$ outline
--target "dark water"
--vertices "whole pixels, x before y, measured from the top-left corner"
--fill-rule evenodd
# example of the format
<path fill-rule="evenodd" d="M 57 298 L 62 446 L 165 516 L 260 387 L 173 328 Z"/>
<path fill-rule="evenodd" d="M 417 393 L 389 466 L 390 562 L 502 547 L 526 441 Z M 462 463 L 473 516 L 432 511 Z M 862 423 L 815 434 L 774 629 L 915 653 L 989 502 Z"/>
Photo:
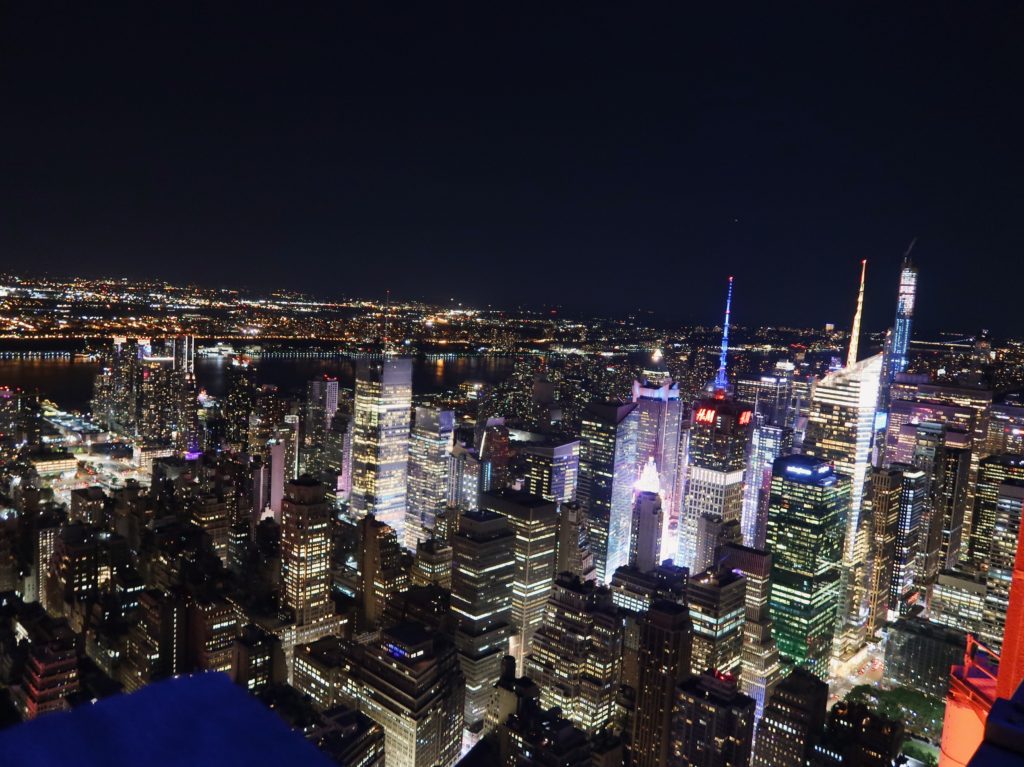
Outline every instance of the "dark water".
<path fill-rule="evenodd" d="M 99 363 L 74 361 L 70 359 L 29 359 L 25 360 L 0 360 L 0 387 L 7 386 L 40 392 L 66 410 L 88 411 L 94 380 L 100 369 Z M 453 388 L 464 380 L 502 381 L 511 373 L 514 362 L 513 358 L 476 356 L 442 360 L 422 360 L 415 362 L 413 379 L 414 392 L 435 392 Z M 285 391 L 304 393 L 306 381 L 324 374 L 338 377 L 342 386 L 352 387 L 354 379 L 354 362 L 341 359 L 308 359 L 267 358 L 257 361 L 257 377 L 259 384 L 275 384 Z M 224 358 L 196 358 L 196 375 L 199 386 L 215 397 L 225 394 L 225 370 L 228 363 Z"/>

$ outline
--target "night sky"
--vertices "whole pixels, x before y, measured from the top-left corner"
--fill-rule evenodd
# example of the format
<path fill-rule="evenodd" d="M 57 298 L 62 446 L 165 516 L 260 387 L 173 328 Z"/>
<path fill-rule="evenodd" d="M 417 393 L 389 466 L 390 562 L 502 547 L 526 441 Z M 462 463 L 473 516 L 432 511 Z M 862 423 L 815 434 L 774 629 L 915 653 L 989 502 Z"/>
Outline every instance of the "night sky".
<path fill-rule="evenodd" d="M 218 286 L 287 287 L 328 296 L 398 296 L 507 306 L 561 304 L 568 310 L 621 314 L 641 308 L 673 320 L 717 322 L 728 273 L 736 274 L 734 321 L 744 323 L 849 324 L 860 258 L 869 258 L 865 328 L 876 329 L 891 323 L 900 255 L 914 236 L 920 267 L 919 328 L 1024 334 L 1020 311 L 1024 268 L 1024 5 L 1014 2 L 816 3 L 714 3 L 718 16 L 694 3 L 546 4 L 253 3 L 54 3 L 6 2 L 0 23 L 0 269 L 68 275 L 153 277 Z"/>

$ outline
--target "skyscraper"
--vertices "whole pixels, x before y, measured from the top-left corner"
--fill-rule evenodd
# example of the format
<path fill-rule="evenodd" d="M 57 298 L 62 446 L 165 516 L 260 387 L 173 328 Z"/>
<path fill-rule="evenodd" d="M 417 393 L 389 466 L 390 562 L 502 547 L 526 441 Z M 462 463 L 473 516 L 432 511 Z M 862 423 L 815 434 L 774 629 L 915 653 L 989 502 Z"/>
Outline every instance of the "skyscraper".
<path fill-rule="evenodd" d="M 920 597 L 917 586 L 919 572 L 918 567 L 923 559 L 921 548 L 921 527 L 928 503 L 928 483 L 926 473 L 912 466 L 894 464 L 889 468 L 900 472 L 900 489 L 897 522 L 891 555 L 888 559 L 890 564 L 888 610 L 901 616 L 908 615 Z"/>
<path fill-rule="evenodd" d="M 402 549 L 395 530 L 369 514 L 358 522 L 359 538 L 359 582 L 363 613 L 362 627 L 367 631 L 380 627 L 387 603 L 392 597 L 408 588 L 409 584 L 408 574 L 402 564 Z"/>
<path fill-rule="evenodd" d="M 566 717 L 590 735 L 611 725 L 615 714 L 622 664 L 622 626 L 609 589 L 592 581 L 583 581 L 566 573 L 556 579 L 548 602 L 544 619 L 534 635 L 531 650 L 526 657 L 525 672 L 541 688 L 540 703 L 546 708 L 558 706 Z"/>
<path fill-rule="evenodd" d="M 723 391 L 719 390 L 714 397 L 698 400 L 694 405 L 691 423 L 685 496 L 679 535 L 678 564 L 693 569 L 697 558 L 698 528 L 701 517 L 705 515 L 718 515 L 723 525 L 740 526 L 742 516 L 747 447 L 753 425 L 753 412 L 748 406 L 726 398 Z"/>
<path fill-rule="evenodd" d="M 585 580 L 596 580 L 597 576 L 583 512 L 578 503 L 566 503 L 561 505 L 558 514 L 555 573 L 569 572 Z"/>
<path fill-rule="evenodd" d="M 489 464 L 491 475 L 487 489 L 493 488 L 498 489 L 508 486 L 510 477 L 511 443 L 508 428 L 502 423 L 487 423 L 480 438 L 479 455 L 481 461 Z"/>
<path fill-rule="evenodd" d="M 704 767 L 726 767 L 749 764 L 753 739 L 754 701 L 738 691 L 736 679 L 730 675 L 710 672 L 688 678 L 678 688 L 671 735 L 674 763 L 682 765 L 700 765 Z"/>
<path fill-rule="evenodd" d="M 354 411 L 352 511 L 359 517 L 372 513 L 382 522 L 391 526 L 402 541 L 405 521 L 410 423 L 412 362 L 408 359 L 395 358 L 373 361 L 361 358 L 357 361 Z"/>
<path fill-rule="evenodd" d="M 995 652 L 1001 653 L 1005 633 L 1011 628 L 1006 624 L 1011 595 L 1011 586 L 1014 582 L 1019 537 L 1024 516 L 1024 480 L 1009 479 L 999 485 L 997 492 L 986 581 L 985 606 L 980 636 L 982 641 Z"/>
<path fill-rule="evenodd" d="M 329 581 L 330 549 L 330 513 L 324 498 L 323 484 L 306 477 L 287 482 L 281 512 L 281 564 L 284 602 L 295 612 L 296 624 L 300 626 L 318 622 L 333 613 Z"/>
<path fill-rule="evenodd" d="M 753 430 L 745 483 L 741 527 L 744 544 L 755 548 L 764 546 L 767 518 L 767 504 L 770 487 L 772 466 L 776 458 L 790 454 L 793 448 L 793 432 L 791 428 L 760 422 Z M 760 420 L 761 416 L 755 413 L 755 419 Z"/>
<path fill-rule="evenodd" d="M 662 549 L 658 555 L 659 559 L 674 556 L 677 548 L 678 527 L 683 488 L 683 473 L 681 444 L 684 410 L 677 384 L 666 378 L 657 383 L 646 381 L 633 381 L 633 401 L 636 405 L 637 422 L 637 465 L 644 468 L 651 460 L 658 469 L 660 492 L 665 511 L 664 526 L 661 537 Z"/>
<path fill-rule="evenodd" d="M 870 570 L 868 594 L 869 604 L 869 615 L 867 627 L 868 637 L 876 637 L 888 622 L 893 562 L 896 550 L 896 540 L 899 529 L 903 474 L 899 468 L 875 469 L 872 478 L 872 540 L 871 549 L 873 553 Z"/>
<path fill-rule="evenodd" d="M 739 379 L 736 384 L 736 399 L 752 406 L 759 423 L 782 427 L 792 427 L 795 415 L 792 408 L 794 376 L 794 365 L 786 361 L 781 361 L 776 364 L 772 373 L 755 378 Z"/>
<path fill-rule="evenodd" d="M 829 692 L 828 685 L 810 672 L 797 668 L 777 685 L 766 703 L 763 714 L 757 725 L 757 740 L 752 763 L 753 767 L 778 767 L 782 765 L 802 766 L 808 764 L 815 746 L 820 740 L 824 726 Z"/>
<path fill-rule="evenodd" d="M 849 510 L 845 522 L 841 595 L 843 600 L 842 639 L 836 649 L 844 656 L 858 649 L 866 639 L 867 595 L 868 530 L 862 523 L 863 496 L 871 459 L 882 358 L 879 354 L 829 374 L 814 385 L 811 396 L 810 414 L 802 450 L 808 456 L 834 464 L 836 471 L 850 478 L 851 490 Z"/>
<path fill-rule="evenodd" d="M 770 579 L 772 558 L 769 552 L 734 544 L 727 544 L 721 551 L 721 566 L 725 569 L 742 573 L 746 579 L 745 619 L 740 689 L 755 701 L 755 727 L 762 716 L 764 705 L 782 676 L 779 652 L 773 633 L 769 602 L 771 587 Z"/>
<path fill-rule="evenodd" d="M 965 531 L 973 530 L 972 516 L 976 506 L 975 487 L 979 480 L 979 463 L 986 455 L 986 440 L 988 433 L 989 413 L 992 403 L 992 391 L 981 385 L 968 381 L 930 383 L 928 376 L 897 374 L 891 390 L 888 422 L 886 432 L 885 462 L 912 463 L 917 439 L 917 426 L 925 421 L 948 425 L 950 429 L 968 435 L 965 443 L 957 446 L 970 451 L 970 468 L 967 480 L 967 493 L 963 526 Z"/>
<path fill-rule="evenodd" d="M 585 511 L 599 580 L 603 583 L 609 582 L 616 569 L 628 563 L 630 529 L 632 517 L 633 485 L 636 479 L 637 427 L 636 403 L 590 403 L 583 416 L 581 433 L 580 480 L 577 496 Z"/>
<path fill-rule="evenodd" d="M 687 600 L 693 628 L 693 641 L 691 668 L 695 675 L 709 670 L 735 676 L 738 681 L 741 670 L 746 610 L 746 577 L 739 571 L 721 569 L 702 573 L 690 579 L 687 589 Z"/>
<path fill-rule="evenodd" d="M 405 538 L 405 548 L 415 549 L 417 543 L 426 538 L 433 529 L 435 516 L 445 507 L 448 497 L 449 462 L 455 418 L 454 411 L 425 407 L 417 407 L 409 445 L 408 490 Z"/>
<path fill-rule="evenodd" d="M 480 508 L 480 494 L 492 489 L 492 481 L 491 464 L 479 456 L 475 450 L 460 444 L 455 444 L 448 458 L 448 486 L 447 505 L 462 511 L 470 511 Z"/>
<path fill-rule="evenodd" d="M 227 393 L 224 411 L 224 416 L 227 422 L 227 441 L 238 449 L 244 449 L 247 442 L 250 417 L 255 407 L 256 396 L 255 367 L 250 358 L 243 356 L 233 356 L 225 372 Z"/>
<path fill-rule="evenodd" d="M 913 246 L 913 242 L 905 254 L 900 274 L 896 316 L 888 344 L 885 374 L 885 391 L 887 392 L 896 375 L 905 371 L 908 363 L 908 350 L 911 337 L 912 322 L 915 303 L 918 273 L 917 269 L 910 260 L 910 251 Z"/>
<path fill-rule="evenodd" d="M 482 728 L 487 705 L 500 674 L 502 658 L 507 654 L 511 623 L 512 593 L 515 570 L 515 534 L 505 517 L 493 511 L 466 512 L 459 520 L 459 529 L 452 538 L 455 565 L 452 586 L 451 609 L 456 621 L 455 640 L 460 663 L 466 681 L 465 724 L 472 731 L 477 732 Z"/>
<path fill-rule="evenodd" d="M 829 463 L 806 456 L 795 455 L 776 459 L 773 470 L 768 520 L 767 547 L 772 553 L 770 612 L 780 653 L 791 663 L 804 667 L 822 678 L 827 676 L 839 605 L 843 542 L 850 505 L 851 490 L 849 477 L 839 474 Z"/>
<path fill-rule="evenodd" d="M 648 572 L 660 563 L 661 546 L 664 519 L 662 498 L 659 493 L 660 488 L 658 475 L 653 459 L 649 459 L 637 483 L 631 528 L 629 564 L 642 572 Z"/>
<path fill-rule="evenodd" d="M 453 564 L 453 550 L 447 543 L 436 538 L 427 538 L 418 542 L 416 546 L 414 562 L 410 575 L 411 585 L 422 586 L 436 585 L 447 591 L 451 590 L 452 586 Z"/>
<path fill-rule="evenodd" d="M 365 645 L 347 643 L 342 646 L 352 679 L 340 689 L 344 704 L 358 708 L 382 727 L 385 735 L 385 754 L 388 767 L 452 767 L 461 753 L 465 680 L 460 671 L 455 649 L 443 634 L 428 632 L 422 625 L 409 622 L 383 630 L 379 639 Z"/>
<path fill-rule="evenodd" d="M 638 767 L 667 767 L 671 749 L 670 739 L 664 736 L 671 728 L 676 686 L 690 676 L 692 635 L 693 631 L 687 608 L 675 602 L 657 599 L 640 618 L 639 656 L 638 664 L 639 674 L 631 749 L 632 763 Z"/>
<path fill-rule="evenodd" d="M 1024 480 L 1024 455 L 1004 455 L 986 457 L 980 462 L 975 491 L 975 504 L 972 522 L 970 553 L 971 562 L 983 572 L 987 572 L 992 549 L 994 529 L 998 508 L 999 491 L 1002 484 L 1008 480 Z"/>
<path fill-rule="evenodd" d="M 510 644 L 510 653 L 520 665 L 528 652 L 535 633 L 543 621 L 546 607 L 551 592 L 556 554 L 557 526 L 557 507 L 555 503 L 536 496 L 506 488 L 486 493 L 481 496 L 481 508 L 501 515 L 506 518 L 515 534 L 515 573 L 513 582 L 512 613 L 513 631 Z"/>
<path fill-rule="evenodd" d="M 580 444 L 578 440 L 569 441 L 559 440 L 540 443 L 528 443 L 521 448 L 520 453 L 525 458 L 526 472 L 524 489 L 528 492 L 560 503 L 576 500 L 579 472 Z"/>
<path fill-rule="evenodd" d="M 330 430 L 332 421 L 338 408 L 338 379 L 325 375 L 307 382 L 306 418 L 305 423 L 305 443 L 309 457 L 306 470 L 316 475 L 324 471 L 323 456 L 327 441 L 327 435 Z"/>

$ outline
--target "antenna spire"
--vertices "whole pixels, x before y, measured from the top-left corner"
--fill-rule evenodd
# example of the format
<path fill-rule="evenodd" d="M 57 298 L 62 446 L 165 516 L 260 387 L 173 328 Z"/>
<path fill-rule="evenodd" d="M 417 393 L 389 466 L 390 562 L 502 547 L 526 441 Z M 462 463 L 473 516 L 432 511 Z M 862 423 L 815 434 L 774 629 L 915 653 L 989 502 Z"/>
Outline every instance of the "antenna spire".
<path fill-rule="evenodd" d="M 728 286 L 721 347 L 719 362 L 719 366 L 714 383 L 714 389 L 728 390 L 729 384 L 726 369 L 727 365 L 728 343 L 733 285 L 733 276 L 730 275 L 728 279 Z"/>
<path fill-rule="evenodd" d="M 851 334 L 848 354 L 846 364 L 847 367 L 853 366 L 857 362 L 859 342 L 863 305 L 865 282 L 866 266 L 867 260 L 863 259 L 857 303 Z"/>
<path fill-rule="evenodd" d="M 910 243 L 903 255 L 905 265 L 908 264 L 910 260 L 910 256 L 913 249 L 916 244 L 918 238 L 915 236 Z"/>

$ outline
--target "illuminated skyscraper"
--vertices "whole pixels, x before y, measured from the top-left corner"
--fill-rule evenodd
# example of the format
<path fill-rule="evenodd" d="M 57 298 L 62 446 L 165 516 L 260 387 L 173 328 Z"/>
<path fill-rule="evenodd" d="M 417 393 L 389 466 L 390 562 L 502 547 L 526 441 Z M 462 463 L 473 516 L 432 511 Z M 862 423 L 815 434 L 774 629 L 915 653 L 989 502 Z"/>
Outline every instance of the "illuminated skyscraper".
<path fill-rule="evenodd" d="M 967 547 L 969 537 L 964 530 L 964 521 L 969 515 L 967 511 L 968 499 L 973 490 L 969 485 L 972 450 L 961 442 L 952 440 L 953 434 L 948 428 L 944 433 L 944 438 L 935 460 L 932 496 L 935 513 L 941 521 L 941 539 L 937 565 L 939 571 L 957 566 L 961 559 L 961 554 Z M 957 437 L 966 436 L 957 432 Z"/>
<path fill-rule="evenodd" d="M 918 273 L 917 269 L 910 260 L 910 250 L 913 246 L 913 242 L 906 252 L 901 268 L 896 315 L 888 345 L 885 375 L 885 388 L 886 392 L 896 375 L 905 371 L 908 363 L 908 350 L 911 337 L 912 322 L 915 302 Z"/>
<path fill-rule="evenodd" d="M 447 543 L 435 538 L 428 538 L 417 542 L 414 561 L 410 576 L 411 584 L 417 586 L 436 585 L 449 592 L 452 587 L 453 565 L 453 550 Z"/>
<path fill-rule="evenodd" d="M 525 662 L 525 674 L 541 687 L 540 703 L 545 708 L 558 706 L 564 716 L 590 735 L 611 725 L 615 715 L 622 663 L 622 625 L 609 590 L 591 581 L 586 582 L 568 574 L 562 574 L 555 580 L 543 622 L 538 628 Z"/>
<path fill-rule="evenodd" d="M 491 464 L 479 456 L 474 449 L 455 443 L 448 458 L 448 483 L 447 506 L 463 511 L 471 511 L 480 508 L 480 494 L 492 489 L 492 479 Z"/>
<path fill-rule="evenodd" d="M 738 380 L 736 386 L 736 399 L 749 404 L 754 409 L 755 417 L 759 423 L 782 427 L 792 427 L 795 415 L 792 408 L 794 395 L 794 366 L 791 362 L 779 361 L 772 373 L 758 377 Z"/>
<path fill-rule="evenodd" d="M 698 529 L 701 517 L 707 515 L 718 516 L 723 525 L 740 525 L 742 516 L 747 447 L 753 425 L 753 412 L 748 406 L 726 398 L 724 392 L 720 390 L 715 397 L 699 400 L 695 403 L 691 422 L 685 495 L 679 535 L 678 564 L 693 569 L 697 559 Z"/>
<path fill-rule="evenodd" d="M 992 455 L 1005 453 L 1018 454 L 1024 454 L 1024 401 L 1019 393 L 1007 394 L 998 402 L 991 405 L 986 441 L 985 454 Z"/>
<path fill-rule="evenodd" d="M 476 733 L 482 728 L 486 709 L 501 671 L 501 661 L 507 654 L 511 625 L 512 593 L 515 570 L 515 535 L 506 518 L 496 512 L 476 511 L 460 516 L 458 532 L 452 538 L 455 565 L 452 586 L 451 609 L 456 621 L 455 640 L 461 667 L 466 680 L 465 715 L 466 726 Z"/>
<path fill-rule="evenodd" d="M 793 430 L 787 427 L 774 425 L 760 420 L 761 416 L 755 412 L 755 419 L 760 421 L 753 431 L 745 483 L 741 527 L 744 545 L 763 548 L 767 521 L 767 508 L 772 467 L 776 458 L 792 453 L 793 444 Z"/>
<path fill-rule="evenodd" d="M 894 465 L 902 474 L 899 507 L 899 520 L 896 526 L 896 537 L 889 588 L 889 611 L 904 615 L 909 614 L 914 606 L 921 598 L 918 585 L 921 581 L 921 565 L 924 559 L 923 544 L 923 523 L 929 507 L 928 488 L 928 475 L 920 469 L 910 466 Z"/>
<path fill-rule="evenodd" d="M 1024 507 L 1024 480 L 1009 479 L 1000 484 L 997 491 L 993 524 L 986 576 L 986 589 L 985 606 L 980 636 L 982 641 L 994 651 L 1001 654 L 1005 632 L 1009 630 L 1007 618 L 1011 595 L 1011 585 L 1014 581 L 1018 544 Z"/>
<path fill-rule="evenodd" d="M 630 530 L 632 517 L 633 485 L 637 478 L 637 426 L 636 403 L 590 403 L 583 415 L 581 432 L 580 478 L 578 498 L 585 511 L 599 580 L 604 584 L 609 581 L 617 568 L 628 563 Z"/>
<path fill-rule="evenodd" d="M 872 541 L 871 548 L 873 555 L 870 568 L 868 595 L 869 603 L 869 615 L 867 627 L 868 637 L 876 637 L 888 622 L 893 561 L 896 549 L 896 540 L 899 528 L 903 475 L 899 468 L 875 469 L 872 478 Z"/>
<path fill-rule="evenodd" d="M 287 483 L 281 513 L 281 565 L 283 586 L 282 595 L 284 603 L 294 611 L 296 624 L 300 626 L 316 623 L 333 614 L 333 604 L 330 594 L 330 512 L 326 503 L 324 485 L 305 476 Z"/>
<path fill-rule="evenodd" d="M 917 426 L 925 421 L 949 425 L 950 430 L 966 434 L 967 442 L 956 446 L 970 451 L 970 468 L 967 480 L 967 493 L 963 526 L 965 536 L 973 529 L 972 516 L 975 509 L 975 487 L 979 480 L 978 474 L 980 461 L 987 455 L 985 445 L 988 434 L 989 412 L 992 402 L 992 390 L 968 382 L 954 383 L 930 383 L 927 377 L 904 374 L 898 374 L 891 387 L 889 417 L 886 432 L 885 462 L 912 463 L 917 439 Z M 961 549 L 967 549 L 966 540 Z"/>
<path fill-rule="evenodd" d="M 639 675 L 636 694 L 636 707 L 631 748 L 631 763 L 637 767 L 667 767 L 671 748 L 670 738 L 665 737 L 671 727 L 676 686 L 690 676 L 691 659 L 692 627 L 687 608 L 677 603 L 658 599 L 640 618 L 639 631 Z"/>
<path fill-rule="evenodd" d="M 959 570 L 945 570 L 940 573 L 933 589 L 932 599 L 929 608 L 929 620 L 940 625 L 974 634 L 980 634 L 984 616 L 986 589 L 986 575 L 967 565 Z"/>
<path fill-rule="evenodd" d="M 366 644 L 348 643 L 342 645 L 351 678 L 341 689 L 344 704 L 358 708 L 382 727 L 385 735 L 386 764 L 390 767 L 452 767 L 461 753 L 465 681 L 460 670 L 455 649 L 443 633 L 430 632 L 420 624 L 410 622 L 383 629 L 379 639 Z"/>
<path fill-rule="evenodd" d="M 306 419 L 305 417 L 304 441 L 308 458 L 306 471 L 317 476 L 325 470 L 323 458 L 332 421 L 338 409 L 338 395 L 339 391 L 337 378 L 325 375 L 307 382 Z"/>
<path fill-rule="evenodd" d="M 579 473 L 580 441 L 573 441 L 553 441 L 545 443 L 527 443 L 520 450 L 521 455 L 525 458 L 526 472 L 524 489 L 528 492 L 560 503 L 576 500 Z"/>
<path fill-rule="evenodd" d="M 227 389 L 224 416 L 227 422 L 227 441 L 237 449 L 244 449 L 248 440 L 249 420 L 255 407 L 256 396 L 255 367 L 250 358 L 243 356 L 234 356 L 230 360 L 225 372 Z"/>
<path fill-rule="evenodd" d="M 881 470 L 875 476 L 880 486 L 874 495 L 875 505 L 872 512 L 875 523 L 887 527 L 884 532 L 875 527 L 873 531 L 875 547 L 871 583 L 881 588 L 888 587 L 887 597 L 870 593 L 869 602 L 875 606 L 884 601 L 887 611 L 887 617 L 879 611 L 871 616 L 878 629 L 891 617 L 908 615 L 921 596 L 918 590 L 918 567 L 921 561 L 921 525 L 928 503 L 928 483 L 926 473 L 913 466 L 894 464 L 887 470 Z M 888 574 L 879 572 L 884 565 L 888 567 Z M 894 515 L 896 524 L 891 525 Z"/>
<path fill-rule="evenodd" d="M 844 656 L 859 649 L 866 637 L 867 607 L 867 572 L 869 532 L 863 522 L 863 497 L 871 459 L 882 358 L 879 354 L 829 374 L 814 385 L 806 434 L 802 449 L 804 454 L 834 465 L 837 472 L 850 478 L 851 486 L 850 506 L 845 521 L 845 543 L 840 549 L 843 556 L 842 577 L 842 639 L 837 644 L 837 651 Z"/>
<path fill-rule="evenodd" d="M 485 493 L 481 497 L 482 509 L 500 514 L 507 519 L 515 534 L 515 574 L 513 583 L 512 614 L 513 631 L 510 644 L 510 653 L 520 665 L 528 652 L 535 633 L 544 620 L 545 609 L 551 592 L 556 556 L 557 524 L 557 504 L 535 496 L 506 488 Z"/>
<path fill-rule="evenodd" d="M 976 487 L 970 555 L 971 561 L 981 572 L 987 572 L 992 551 L 994 529 L 998 508 L 999 491 L 1002 484 L 1008 480 L 1024 480 L 1024 455 L 999 455 L 986 458 L 980 462 Z"/>
<path fill-rule="evenodd" d="M 402 541 L 405 523 L 412 384 L 412 361 L 404 358 L 388 358 L 381 361 L 359 359 L 357 363 L 354 410 L 352 511 L 359 517 L 372 513 L 382 522 L 390 526 Z"/>
<path fill-rule="evenodd" d="M 660 562 L 661 545 L 664 515 L 657 470 L 653 459 L 649 459 L 637 483 L 631 530 L 629 564 L 642 572 L 653 570 Z"/>
<path fill-rule="evenodd" d="M 330 432 L 328 433 L 323 462 L 325 474 L 329 480 L 333 479 L 333 485 L 335 500 L 348 501 L 351 495 L 352 481 L 352 418 L 337 413 L 332 420 Z"/>
<path fill-rule="evenodd" d="M 843 540 L 851 494 L 850 478 L 840 474 L 828 463 L 805 456 L 795 455 L 777 459 L 773 468 L 768 519 L 767 548 L 772 554 L 770 613 L 779 650 L 785 659 L 810 671 L 822 678 L 827 677 L 840 599 Z"/>
<path fill-rule="evenodd" d="M 678 526 L 682 500 L 683 482 L 681 441 L 684 412 L 683 404 L 679 397 L 679 386 L 666 378 L 657 383 L 633 381 L 633 401 L 636 405 L 637 429 L 637 465 L 644 468 L 652 459 L 659 472 L 659 484 L 663 507 L 665 511 L 659 558 L 674 557 L 677 549 Z"/>
<path fill-rule="evenodd" d="M 690 579 L 687 589 L 687 599 L 694 635 L 691 662 L 691 669 L 695 675 L 710 670 L 732 675 L 739 679 L 741 669 L 746 611 L 746 578 L 741 572 L 723 569 L 702 573 Z"/>
<path fill-rule="evenodd" d="M 452 411 L 426 407 L 417 407 L 415 411 L 415 422 L 410 439 L 408 477 L 408 492 L 405 537 L 405 548 L 415 549 L 417 543 L 426 538 L 433 529 L 436 514 L 445 508 L 448 499 L 449 455 L 451 451 L 455 417 Z"/>
<path fill-rule="evenodd" d="M 740 689 L 755 700 L 755 726 L 760 719 L 766 702 L 782 676 L 779 651 L 774 638 L 769 606 L 771 565 L 772 559 L 770 552 L 728 543 L 721 552 L 721 565 L 723 569 L 741 572 L 746 577 L 745 604 L 745 618 Z"/>
<path fill-rule="evenodd" d="M 809 764 L 815 746 L 819 741 L 823 732 L 829 693 L 828 685 L 810 672 L 797 668 L 777 685 L 768 700 L 756 729 L 757 735 L 752 767 L 778 767 L 786 765 L 796 767 Z"/>

